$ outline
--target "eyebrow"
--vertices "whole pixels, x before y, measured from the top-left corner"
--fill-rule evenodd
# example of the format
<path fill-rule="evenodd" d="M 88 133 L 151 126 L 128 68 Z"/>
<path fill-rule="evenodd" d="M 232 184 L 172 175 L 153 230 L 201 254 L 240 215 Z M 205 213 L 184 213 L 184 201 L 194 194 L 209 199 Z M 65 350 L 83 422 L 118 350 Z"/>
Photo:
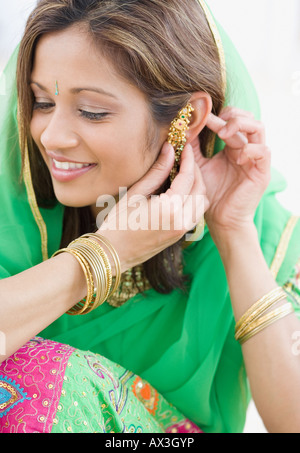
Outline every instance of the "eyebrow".
<path fill-rule="evenodd" d="M 78 94 L 83 91 L 85 91 L 96 92 L 96 93 L 111 97 L 115 99 L 117 99 L 117 97 L 113 94 L 102 89 L 97 87 L 84 87 L 80 88 L 73 88 L 69 91 L 73 94 Z M 33 84 L 40 88 L 42 90 L 46 92 L 48 92 L 48 90 L 42 85 L 37 82 L 33 81 L 30 81 L 30 84 Z"/>

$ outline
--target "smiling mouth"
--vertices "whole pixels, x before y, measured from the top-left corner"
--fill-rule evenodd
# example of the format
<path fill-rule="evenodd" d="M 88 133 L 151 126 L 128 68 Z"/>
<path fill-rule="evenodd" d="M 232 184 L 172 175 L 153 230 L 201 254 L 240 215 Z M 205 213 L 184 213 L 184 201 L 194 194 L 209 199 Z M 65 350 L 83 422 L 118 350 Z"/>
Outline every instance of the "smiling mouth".
<path fill-rule="evenodd" d="M 59 170 L 76 170 L 85 168 L 90 167 L 96 165 L 94 164 L 82 164 L 70 162 L 61 162 L 54 159 L 53 160 L 54 166 Z"/>

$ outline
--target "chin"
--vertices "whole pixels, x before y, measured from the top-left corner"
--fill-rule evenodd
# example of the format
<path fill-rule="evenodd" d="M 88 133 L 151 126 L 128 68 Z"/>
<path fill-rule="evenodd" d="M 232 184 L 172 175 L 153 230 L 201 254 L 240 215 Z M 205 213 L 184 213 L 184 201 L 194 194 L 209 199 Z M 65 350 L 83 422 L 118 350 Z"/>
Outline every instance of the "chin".
<path fill-rule="evenodd" d="M 73 208 L 81 208 L 86 207 L 91 205 L 83 204 L 78 204 L 69 202 L 65 202 L 59 201 L 63 206 Z"/>
<path fill-rule="evenodd" d="M 67 207 L 80 208 L 88 206 L 92 206 L 91 205 L 96 202 L 90 199 L 91 198 L 86 198 L 82 197 L 82 195 L 77 197 L 73 195 L 71 196 L 66 196 L 66 194 L 63 194 L 55 192 L 55 195 L 59 203 Z"/>

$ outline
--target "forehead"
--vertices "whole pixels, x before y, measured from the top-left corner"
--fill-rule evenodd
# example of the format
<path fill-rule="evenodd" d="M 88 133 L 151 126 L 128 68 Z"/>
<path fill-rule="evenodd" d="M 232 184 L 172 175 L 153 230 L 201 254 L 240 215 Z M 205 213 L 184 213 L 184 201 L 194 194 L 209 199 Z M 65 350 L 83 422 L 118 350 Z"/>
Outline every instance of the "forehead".
<path fill-rule="evenodd" d="M 32 79 L 48 87 L 52 86 L 55 80 L 59 80 L 60 87 L 64 87 L 68 89 L 81 86 L 97 86 L 103 89 L 108 89 L 122 95 L 127 93 L 131 96 L 137 96 L 145 98 L 139 89 L 123 78 L 118 72 L 117 68 L 103 53 L 100 46 L 96 46 L 89 35 L 82 27 L 73 26 L 63 31 L 50 33 L 42 36 L 37 45 L 35 52 L 32 73 Z"/>
<path fill-rule="evenodd" d="M 112 65 L 101 53 L 95 46 L 86 32 L 78 27 L 71 27 L 63 31 L 51 33 L 42 36 L 38 43 L 35 51 L 33 69 L 32 74 L 45 76 L 47 73 L 51 75 L 60 73 L 61 75 L 73 73 L 73 77 L 85 77 L 89 74 L 98 76 L 104 74 L 108 71 L 111 75 L 115 75 L 115 69 Z"/>

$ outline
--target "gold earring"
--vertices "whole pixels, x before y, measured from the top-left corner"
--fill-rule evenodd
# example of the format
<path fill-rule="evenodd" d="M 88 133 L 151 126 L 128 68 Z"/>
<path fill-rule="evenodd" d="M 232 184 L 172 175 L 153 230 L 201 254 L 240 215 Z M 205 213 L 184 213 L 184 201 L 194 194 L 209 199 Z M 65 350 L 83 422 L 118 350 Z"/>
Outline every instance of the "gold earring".
<path fill-rule="evenodd" d="M 170 180 L 172 184 L 178 172 L 181 158 L 181 155 L 187 140 L 186 137 L 186 132 L 189 128 L 190 120 L 191 115 L 194 109 L 190 103 L 180 111 L 177 116 L 172 122 L 168 136 L 168 142 L 174 147 L 175 153 L 175 163 L 170 175 Z"/>

